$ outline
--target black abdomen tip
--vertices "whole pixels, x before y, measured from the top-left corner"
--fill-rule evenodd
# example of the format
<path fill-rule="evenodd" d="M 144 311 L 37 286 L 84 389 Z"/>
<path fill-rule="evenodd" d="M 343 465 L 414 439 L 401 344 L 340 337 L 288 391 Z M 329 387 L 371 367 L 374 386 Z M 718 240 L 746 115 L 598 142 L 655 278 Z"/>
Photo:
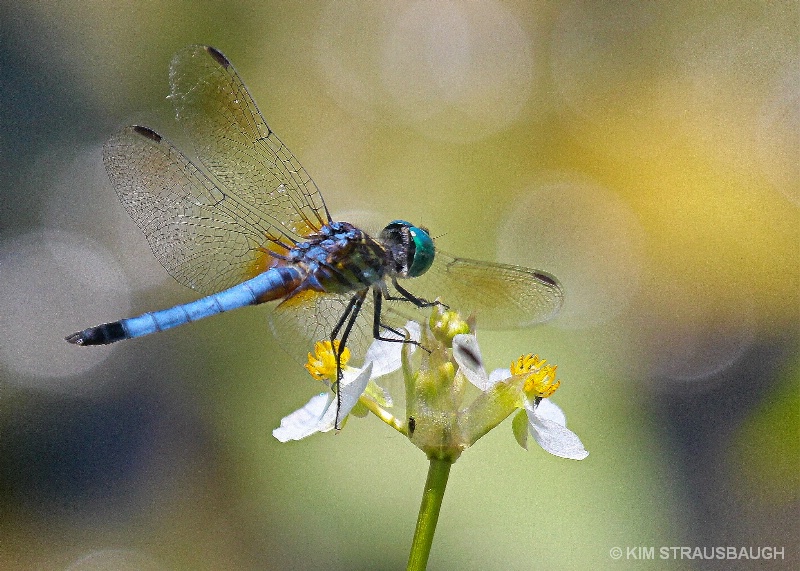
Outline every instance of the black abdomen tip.
<path fill-rule="evenodd" d="M 115 322 L 101 325 L 71 334 L 64 339 L 68 342 L 77 345 L 106 345 L 129 337 L 120 322 Z"/>
<path fill-rule="evenodd" d="M 66 341 L 72 344 L 79 345 L 85 345 L 85 337 L 83 332 L 77 332 L 65 337 Z"/>

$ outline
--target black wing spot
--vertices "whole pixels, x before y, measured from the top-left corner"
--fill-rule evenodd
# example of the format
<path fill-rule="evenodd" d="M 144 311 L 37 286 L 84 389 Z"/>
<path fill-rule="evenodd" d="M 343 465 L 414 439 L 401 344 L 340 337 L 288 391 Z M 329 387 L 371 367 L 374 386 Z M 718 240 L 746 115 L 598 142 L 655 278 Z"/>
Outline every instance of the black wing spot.
<path fill-rule="evenodd" d="M 151 129 L 142 126 L 134 125 L 131 129 L 138 134 L 155 142 L 160 143 L 162 139 L 160 135 Z"/>
<path fill-rule="evenodd" d="M 558 283 L 550 276 L 546 274 L 536 272 L 538 273 L 533 273 L 538 280 L 548 284 L 554 287 L 558 287 Z"/>
<path fill-rule="evenodd" d="M 222 67 L 227 68 L 231 66 L 230 62 L 228 60 L 220 51 L 215 48 L 210 46 L 206 46 L 206 50 L 212 58 L 214 58 Z"/>

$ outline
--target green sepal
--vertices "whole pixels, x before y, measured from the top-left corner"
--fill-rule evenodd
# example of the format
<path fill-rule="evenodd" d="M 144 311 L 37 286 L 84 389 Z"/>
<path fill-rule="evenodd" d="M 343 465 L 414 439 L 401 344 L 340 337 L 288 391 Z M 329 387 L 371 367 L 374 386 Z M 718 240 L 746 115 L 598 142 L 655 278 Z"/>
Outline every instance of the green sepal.
<path fill-rule="evenodd" d="M 370 380 L 363 394 L 370 398 L 383 408 L 388 408 L 393 406 L 393 402 L 391 396 L 386 389 L 382 388 L 372 380 Z"/>
<path fill-rule="evenodd" d="M 521 447 L 527 450 L 528 428 L 528 421 L 526 409 L 521 409 L 514 417 L 512 423 L 512 431 L 517 441 Z"/>
<path fill-rule="evenodd" d="M 359 418 L 364 418 L 369 414 L 370 410 L 359 401 L 356 404 L 351 411 L 348 416 L 351 415 L 355 416 Z"/>

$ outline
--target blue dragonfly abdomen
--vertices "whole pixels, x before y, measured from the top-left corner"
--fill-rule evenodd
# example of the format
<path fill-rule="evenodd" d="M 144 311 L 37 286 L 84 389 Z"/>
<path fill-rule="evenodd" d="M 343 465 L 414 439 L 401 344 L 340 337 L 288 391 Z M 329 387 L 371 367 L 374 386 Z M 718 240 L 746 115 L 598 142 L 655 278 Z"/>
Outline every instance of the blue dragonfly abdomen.
<path fill-rule="evenodd" d="M 285 297 L 295 290 L 303 282 L 303 275 L 296 267 L 275 267 L 253 278 L 221 292 L 204 297 L 195 301 L 158 311 L 146 313 L 142 315 L 92 327 L 68 336 L 65 340 L 78 345 L 101 345 L 146 335 L 179 326 L 227 311 Z"/>

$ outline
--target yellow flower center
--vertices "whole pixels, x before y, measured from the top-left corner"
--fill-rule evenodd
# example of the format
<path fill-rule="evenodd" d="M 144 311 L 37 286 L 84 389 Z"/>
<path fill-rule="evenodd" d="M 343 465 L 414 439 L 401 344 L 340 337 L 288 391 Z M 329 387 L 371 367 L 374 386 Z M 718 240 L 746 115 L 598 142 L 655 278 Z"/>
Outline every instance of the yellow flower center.
<path fill-rule="evenodd" d="M 324 380 L 332 378 L 336 376 L 336 352 L 338 351 L 339 341 L 335 341 L 333 345 L 330 341 L 320 341 L 315 343 L 314 350 L 315 354 L 308 353 L 308 362 L 304 365 L 312 377 L 318 380 Z M 350 358 L 350 351 L 346 346 L 340 355 L 340 364 L 341 370 L 344 370 Z"/>
<path fill-rule="evenodd" d="M 513 376 L 524 375 L 526 376 L 523 388 L 524 392 L 530 397 L 548 398 L 553 394 L 560 385 L 560 380 L 556 380 L 556 374 L 557 366 L 553 365 L 547 365 L 545 360 L 541 359 L 536 355 L 529 354 L 522 356 L 511 364 L 510 371 Z"/>

